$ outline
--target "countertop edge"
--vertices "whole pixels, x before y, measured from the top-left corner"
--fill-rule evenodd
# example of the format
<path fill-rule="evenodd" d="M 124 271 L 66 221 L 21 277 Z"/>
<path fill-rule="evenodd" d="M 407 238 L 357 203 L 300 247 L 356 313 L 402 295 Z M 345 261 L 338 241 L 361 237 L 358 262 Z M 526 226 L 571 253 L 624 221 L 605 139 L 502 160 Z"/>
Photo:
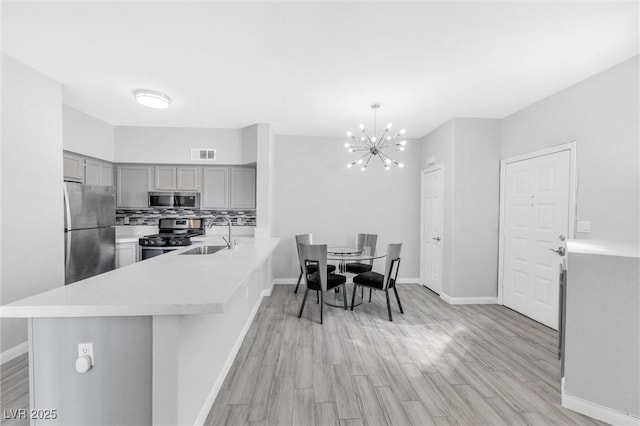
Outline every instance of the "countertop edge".
<path fill-rule="evenodd" d="M 143 316 L 188 315 L 222 313 L 226 311 L 226 305 L 234 294 L 244 285 L 254 272 L 269 258 L 280 243 L 280 238 L 270 237 L 270 247 L 263 252 L 260 256 L 256 258 L 255 264 L 252 268 L 248 268 L 246 274 L 233 285 L 233 289 L 228 292 L 223 300 L 217 300 L 211 303 L 162 303 L 146 304 L 142 303 L 132 304 L 116 304 L 106 305 L 92 304 L 82 305 L 68 304 L 14 305 L 10 303 L 0 306 L 0 318 L 67 318 L 90 317 Z"/>
<path fill-rule="evenodd" d="M 567 240 L 567 250 L 569 254 L 583 254 L 603 256 L 623 257 L 634 258 L 640 258 L 640 247 L 636 244 L 631 242 L 627 242 L 600 240 Z"/>

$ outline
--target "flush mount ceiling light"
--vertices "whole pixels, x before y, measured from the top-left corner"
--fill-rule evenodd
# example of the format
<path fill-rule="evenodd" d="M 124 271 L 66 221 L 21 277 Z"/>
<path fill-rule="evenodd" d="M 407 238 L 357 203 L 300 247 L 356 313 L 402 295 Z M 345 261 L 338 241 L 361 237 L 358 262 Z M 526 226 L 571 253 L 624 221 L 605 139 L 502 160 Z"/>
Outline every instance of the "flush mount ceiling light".
<path fill-rule="evenodd" d="M 394 135 L 390 134 L 392 124 L 388 123 L 380 137 L 377 136 L 377 109 L 380 108 L 380 104 L 374 104 L 370 106 L 374 111 L 374 124 L 373 135 L 369 135 L 366 131 L 364 125 L 360 123 L 361 136 L 357 136 L 351 132 L 347 132 L 347 136 L 358 141 L 359 145 L 354 145 L 350 143 L 345 143 L 345 147 L 350 152 L 365 152 L 359 159 L 348 164 L 347 167 L 350 168 L 356 164 L 361 165 L 361 170 L 366 171 L 369 163 L 373 157 L 377 157 L 382 164 L 385 170 L 389 171 L 391 163 L 401 168 L 405 166 L 389 157 L 388 151 L 404 151 L 407 143 L 406 140 L 396 141 L 407 132 L 403 129 Z"/>
<path fill-rule="evenodd" d="M 139 90 L 135 90 L 133 93 L 137 102 L 142 105 L 152 108 L 160 109 L 164 109 L 168 108 L 171 102 L 171 98 L 165 94 L 160 92 L 144 89 Z"/>

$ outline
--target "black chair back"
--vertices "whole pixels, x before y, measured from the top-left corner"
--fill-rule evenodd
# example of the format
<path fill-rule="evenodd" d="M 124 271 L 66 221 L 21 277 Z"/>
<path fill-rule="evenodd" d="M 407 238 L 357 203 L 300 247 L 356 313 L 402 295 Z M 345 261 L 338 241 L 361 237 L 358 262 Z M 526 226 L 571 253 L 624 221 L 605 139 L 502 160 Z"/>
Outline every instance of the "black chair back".
<path fill-rule="evenodd" d="M 385 270 L 383 282 L 383 290 L 386 290 L 391 287 L 394 287 L 396 282 L 400 264 L 400 258 L 402 246 L 402 243 L 393 243 L 387 245 L 387 252 L 385 266 Z"/>
<path fill-rule="evenodd" d="M 303 264 L 303 270 L 307 286 L 309 286 L 308 278 L 311 275 L 308 271 L 310 265 L 316 265 L 320 280 L 320 283 L 322 291 L 328 291 L 327 280 L 327 244 L 311 244 L 299 243 L 301 257 Z"/>

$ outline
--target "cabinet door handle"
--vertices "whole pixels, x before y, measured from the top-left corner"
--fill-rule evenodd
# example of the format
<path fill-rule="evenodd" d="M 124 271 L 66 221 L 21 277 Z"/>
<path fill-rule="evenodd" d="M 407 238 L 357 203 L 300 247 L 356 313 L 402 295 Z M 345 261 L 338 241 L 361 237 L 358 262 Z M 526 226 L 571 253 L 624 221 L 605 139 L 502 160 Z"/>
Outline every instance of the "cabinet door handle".
<path fill-rule="evenodd" d="M 442 239 L 439 237 L 433 237 L 435 238 L 431 238 L 436 241 L 440 241 Z"/>

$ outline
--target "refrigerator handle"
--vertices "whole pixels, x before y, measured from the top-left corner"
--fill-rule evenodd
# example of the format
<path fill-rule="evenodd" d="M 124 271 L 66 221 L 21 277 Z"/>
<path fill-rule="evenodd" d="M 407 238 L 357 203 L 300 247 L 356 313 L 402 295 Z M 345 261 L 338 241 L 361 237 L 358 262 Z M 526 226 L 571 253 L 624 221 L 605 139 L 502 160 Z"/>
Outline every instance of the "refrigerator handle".
<path fill-rule="evenodd" d="M 71 247 L 71 233 L 66 231 L 65 232 L 65 277 L 66 275 L 67 277 L 69 268 L 71 255 L 70 257 Z"/>
<path fill-rule="evenodd" d="M 68 192 L 66 183 L 63 186 L 64 210 L 65 208 L 64 215 L 65 215 L 64 222 L 65 230 L 72 230 L 71 225 L 70 208 Z"/>

